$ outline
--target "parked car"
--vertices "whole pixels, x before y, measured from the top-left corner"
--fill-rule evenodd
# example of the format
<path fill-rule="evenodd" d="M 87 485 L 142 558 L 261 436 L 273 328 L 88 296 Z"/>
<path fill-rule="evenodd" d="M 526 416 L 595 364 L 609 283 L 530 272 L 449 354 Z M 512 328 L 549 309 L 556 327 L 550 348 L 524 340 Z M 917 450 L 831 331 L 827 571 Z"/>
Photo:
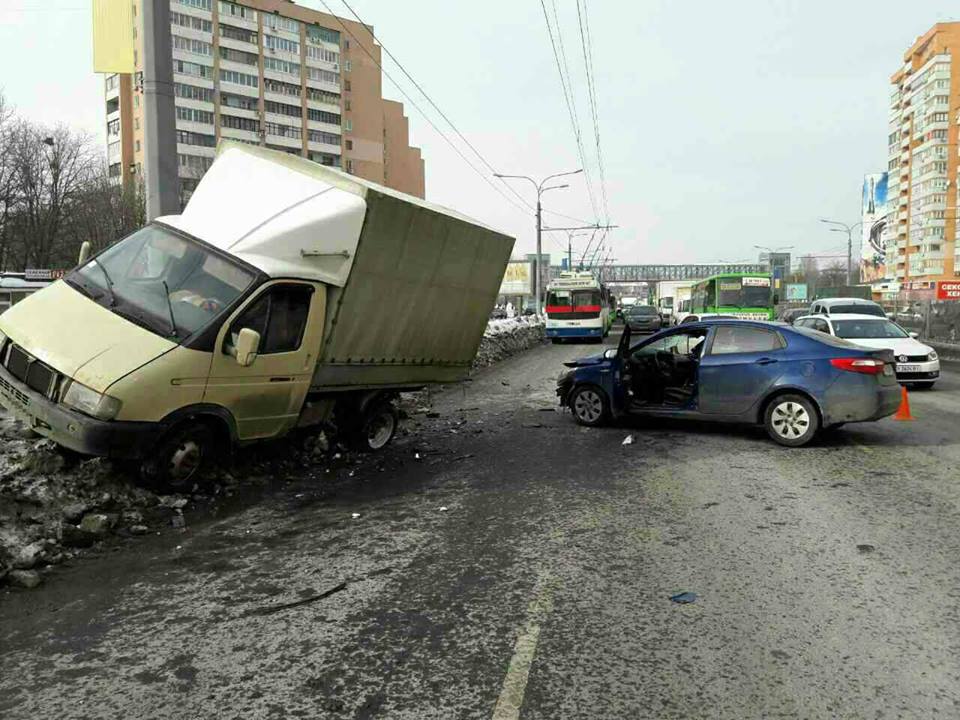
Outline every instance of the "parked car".
<path fill-rule="evenodd" d="M 635 304 L 628 307 L 624 312 L 624 323 L 633 333 L 649 333 L 658 331 L 663 328 L 664 324 L 663 319 L 656 307 L 652 306 Z"/>
<path fill-rule="evenodd" d="M 780 321 L 791 325 L 799 318 L 809 314 L 809 308 L 788 308 L 781 311 L 777 319 Z"/>
<path fill-rule="evenodd" d="M 824 315 L 848 314 L 852 313 L 870 315 L 880 317 L 887 317 L 886 312 L 878 303 L 860 298 L 832 298 L 813 301 L 807 314 L 813 315 L 817 314 Z"/>
<path fill-rule="evenodd" d="M 939 359 L 935 350 L 917 340 L 917 334 L 909 332 L 890 320 L 872 315 L 849 314 L 829 316 L 807 316 L 797 320 L 795 326 L 807 328 L 848 340 L 862 346 L 873 348 L 890 349 L 896 359 L 895 372 L 898 381 L 920 388 L 932 388 L 940 374 Z"/>
<path fill-rule="evenodd" d="M 732 320 L 711 320 L 680 325 L 634 343 L 627 327 L 617 348 L 565 364 L 570 369 L 559 376 L 557 391 L 562 405 L 570 408 L 577 423 L 595 427 L 617 418 L 634 415 L 763 425 L 771 439 L 783 445 L 797 447 L 811 442 L 822 428 L 838 427 L 846 423 L 878 420 L 896 412 L 901 398 L 890 350 L 872 350 L 813 330 L 760 321 Z"/>
<path fill-rule="evenodd" d="M 505 308 L 500 307 L 496 307 L 491 310 L 489 317 L 491 320 L 504 319 L 508 319 L 508 314 Z"/>
<path fill-rule="evenodd" d="M 681 320 L 679 324 L 685 324 L 699 322 L 706 320 L 723 319 L 736 319 L 734 315 L 717 314 L 703 313 L 701 314 L 688 314 Z"/>

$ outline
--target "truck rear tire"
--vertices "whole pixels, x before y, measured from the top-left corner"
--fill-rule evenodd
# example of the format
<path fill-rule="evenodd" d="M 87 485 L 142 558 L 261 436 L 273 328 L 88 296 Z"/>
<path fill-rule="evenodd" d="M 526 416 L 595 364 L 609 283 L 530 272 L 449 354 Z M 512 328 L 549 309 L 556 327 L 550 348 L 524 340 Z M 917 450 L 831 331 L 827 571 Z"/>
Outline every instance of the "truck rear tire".
<path fill-rule="evenodd" d="M 364 411 L 359 423 L 348 435 L 348 442 L 351 447 L 362 452 L 376 452 L 387 446 L 392 440 L 395 435 L 399 422 L 399 415 L 393 403 L 386 399 L 380 399 L 370 404 Z"/>
<path fill-rule="evenodd" d="M 163 438 L 141 467 L 141 472 L 145 479 L 160 489 L 177 492 L 182 492 L 190 490 L 199 474 L 215 454 L 216 444 L 214 434 L 209 425 L 194 421 L 174 427 L 167 436 Z"/>

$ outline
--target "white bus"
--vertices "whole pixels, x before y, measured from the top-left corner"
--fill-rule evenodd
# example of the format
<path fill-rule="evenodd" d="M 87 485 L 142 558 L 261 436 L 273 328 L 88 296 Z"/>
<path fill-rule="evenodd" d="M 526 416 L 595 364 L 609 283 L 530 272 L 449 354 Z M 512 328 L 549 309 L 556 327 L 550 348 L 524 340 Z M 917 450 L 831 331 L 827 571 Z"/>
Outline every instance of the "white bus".
<path fill-rule="evenodd" d="M 607 288 L 590 272 L 563 272 L 547 285 L 546 314 L 546 334 L 553 343 L 558 343 L 567 338 L 588 338 L 600 342 L 608 334 L 613 318 L 611 308 L 612 298 Z"/>

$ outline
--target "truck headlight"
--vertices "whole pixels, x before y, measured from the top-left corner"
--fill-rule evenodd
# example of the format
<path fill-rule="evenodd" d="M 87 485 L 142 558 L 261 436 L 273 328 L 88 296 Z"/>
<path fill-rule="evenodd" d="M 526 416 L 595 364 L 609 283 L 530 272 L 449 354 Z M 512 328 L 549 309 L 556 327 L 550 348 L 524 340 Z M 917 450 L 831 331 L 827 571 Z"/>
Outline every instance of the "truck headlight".
<path fill-rule="evenodd" d="M 937 355 L 936 351 L 931 351 L 927 357 L 928 362 L 929 361 L 933 361 L 938 359 L 938 355 Z"/>
<path fill-rule="evenodd" d="M 119 413 L 122 401 L 107 395 L 99 393 L 75 381 L 71 381 L 61 399 L 62 403 L 78 411 L 98 419 L 106 421 L 112 420 Z"/>

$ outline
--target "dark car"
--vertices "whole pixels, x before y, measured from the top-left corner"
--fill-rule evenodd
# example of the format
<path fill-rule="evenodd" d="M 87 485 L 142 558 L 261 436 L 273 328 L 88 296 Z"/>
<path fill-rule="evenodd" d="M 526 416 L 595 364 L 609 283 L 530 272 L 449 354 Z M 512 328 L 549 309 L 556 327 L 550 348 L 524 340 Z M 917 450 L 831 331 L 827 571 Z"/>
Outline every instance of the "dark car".
<path fill-rule="evenodd" d="M 658 331 L 664 327 L 663 320 L 656 307 L 645 305 L 635 305 L 625 308 L 623 317 L 625 326 L 635 333 L 650 333 Z"/>
<path fill-rule="evenodd" d="M 792 325 L 797 319 L 810 313 L 808 308 L 789 308 L 781 311 L 778 316 L 778 320 Z"/>
<path fill-rule="evenodd" d="M 507 311 L 503 308 L 499 307 L 495 307 L 491 312 L 489 317 L 491 320 L 500 319 L 507 319 L 508 315 Z"/>
<path fill-rule="evenodd" d="M 816 331 L 769 322 L 713 319 L 702 322 L 683 324 L 633 344 L 629 328 L 625 329 L 618 348 L 565 364 L 571 369 L 560 376 L 557 391 L 562 405 L 570 407 L 577 422 L 591 427 L 628 414 L 763 425 L 772 439 L 786 446 L 803 446 L 812 440 L 821 428 L 838 427 L 846 423 L 878 420 L 896 412 L 901 398 L 890 351 L 868 349 Z"/>

